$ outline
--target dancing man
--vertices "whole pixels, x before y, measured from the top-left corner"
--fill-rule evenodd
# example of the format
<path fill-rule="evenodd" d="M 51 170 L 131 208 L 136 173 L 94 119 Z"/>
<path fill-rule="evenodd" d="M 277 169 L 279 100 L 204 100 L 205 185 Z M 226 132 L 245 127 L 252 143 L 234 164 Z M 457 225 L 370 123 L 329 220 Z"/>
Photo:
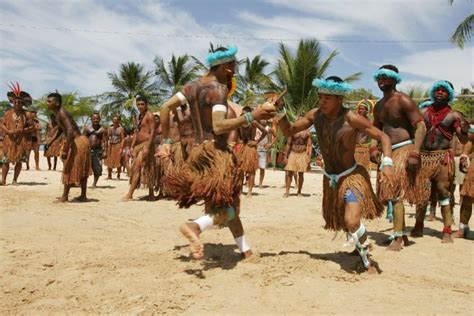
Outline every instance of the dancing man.
<path fill-rule="evenodd" d="M 374 126 L 385 132 L 390 138 L 392 144 L 394 167 L 396 182 L 378 182 L 378 196 L 382 202 L 387 204 L 387 217 L 393 221 L 393 234 L 390 236 L 388 250 L 398 251 L 402 250 L 402 243 L 408 246 L 408 239 L 405 231 L 405 211 L 403 201 L 407 201 L 412 204 L 420 204 L 430 197 L 422 194 L 426 193 L 425 183 L 420 176 L 420 150 L 426 131 L 425 124 L 418 108 L 413 100 L 407 95 L 396 90 L 396 85 L 402 81 L 396 66 L 390 65 L 383 65 L 375 72 L 373 76 L 383 94 L 383 98 L 378 101 L 374 109 Z M 380 165 L 380 154 L 377 144 L 377 140 L 372 139 L 370 150 L 371 161 Z"/>
<path fill-rule="evenodd" d="M 8 100 L 14 107 L 5 113 L 0 126 L 4 133 L 3 145 L 2 168 L 2 180 L 0 185 L 5 185 L 10 163 L 14 166 L 13 185 L 17 185 L 18 178 L 21 171 L 22 163 L 26 158 L 26 154 L 27 144 L 26 135 L 30 133 L 35 127 L 28 124 L 25 109 L 24 111 L 23 106 L 31 105 L 32 100 L 30 95 L 26 92 L 22 91 L 18 83 L 10 85 L 11 91 L 7 93 Z"/>
<path fill-rule="evenodd" d="M 461 142 L 466 144 L 469 124 L 458 111 L 453 111 L 449 105 L 454 99 L 454 89 L 451 83 L 445 80 L 441 80 L 434 83 L 429 92 L 432 102 L 432 104 L 421 111 L 427 128 L 427 132 L 422 145 L 421 158 L 421 169 L 422 177 L 431 183 L 424 188 L 431 194 L 430 188 L 435 189 L 438 197 L 444 224 L 442 242 L 447 243 L 452 243 L 451 232 L 453 209 L 451 203 L 452 194 L 454 185 L 455 167 L 454 152 L 452 147 L 453 143 L 452 140 L 455 133 Z M 416 237 L 422 237 L 423 233 L 424 221 L 428 199 L 417 205 L 416 220 L 415 226 L 411 232 L 411 236 Z"/>
<path fill-rule="evenodd" d="M 56 120 L 58 124 L 58 128 L 55 136 L 51 138 L 47 144 L 48 148 L 63 132 L 65 136 L 65 141 L 62 149 L 61 158 L 63 161 L 63 170 L 62 179 L 64 186 L 62 197 L 58 198 L 58 202 L 68 202 L 69 191 L 71 187 L 80 184 L 81 190 L 81 195 L 74 200 L 80 202 L 87 202 L 87 184 L 88 176 L 92 175 L 91 168 L 91 157 L 89 141 L 87 137 L 81 134 L 79 129 L 76 123 L 71 116 L 62 106 L 62 96 L 58 93 L 50 93 L 47 98 L 48 109 L 54 113 Z"/>
<path fill-rule="evenodd" d="M 101 124 L 101 118 L 99 113 L 94 113 L 91 117 L 92 126 L 86 126 L 83 131 L 83 134 L 87 136 L 90 143 L 90 147 L 91 161 L 94 178 L 92 188 L 96 188 L 99 177 L 102 175 L 102 159 L 107 158 L 107 131 Z"/>
<path fill-rule="evenodd" d="M 318 89 L 319 99 L 319 109 L 315 108 L 306 113 L 303 118 L 299 119 L 293 124 L 289 124 L 284 107 L 278 111 L 277 117 L 281 117 L 279 125 L 285 135 L 289 137 L 307 129 L 313 124 L 316 130 L 319 144 L 325 163 L 323 186 L 323 214 L 325 221 L 325 229 L 336 230 L 347 230 L 349 243 L 354 245 L 360 256 L 364 267 L 369 273 L 377 273 L 376 268 L 369 256 L 369 246 L 365 226 L 361 223 L 362 218 L 372 219 L 381 216 L 383 208 L 372 189 L 367 171 L 362 167 L 356 164 L 354 156 L 357 133 L 362 132 L 381 143 L 384 156 L 382 163 L 382 172 L 384 176 L 384 181 L 392 182 L 392 172 L 391 145 L 389 137 L 370 123 L 367 119 L 343 107 L 344 95 L 351 90 L 351 86 L 340 78 L 332 75 L 324 80 L 316 79 L 312 84 Z"/>
<path fill-rule="evenodd" d="M 189 240 L 192 256 L 197 259 L 203 258 L 204 248 L 200 240 L 200 234 L 207 229 L 215 225 L 227 224 L 243 256 L 248 258 L 252 253 L 244 235 L 243 227 L 239 217 L 240 211 L 240 199 L 242 174 L 239 170 L 235 156 L 228 146 L 228 133 L 233 130 L 259 119 L 267 119 L 275 115 L 274 105 L 266 104 L 240 117 L 229 118 L 231 109 L 227 102 L 229 90 L 231 91 L 236 62 L 237 47 L 226 48 L 220 47 L 210 53 L 206 59 L 210 69 L 206 75 L 186 85 L 183 89 L 162 105 L 161 110 L 163 141 L 160 150 L 162 157 L 170 154 L 169 122 L 170 112 L 185 104 L 190 105 L 191 117 L 194 127 L 195 145 L 183 167 L 166 176 L 165 183 L 171 197 L 177 200 L 180 207 L 185 208 L 204 200 L 206 214 L 191 222 L 187 222 L 181 225 L 180 230 L 185 237 Z"/>

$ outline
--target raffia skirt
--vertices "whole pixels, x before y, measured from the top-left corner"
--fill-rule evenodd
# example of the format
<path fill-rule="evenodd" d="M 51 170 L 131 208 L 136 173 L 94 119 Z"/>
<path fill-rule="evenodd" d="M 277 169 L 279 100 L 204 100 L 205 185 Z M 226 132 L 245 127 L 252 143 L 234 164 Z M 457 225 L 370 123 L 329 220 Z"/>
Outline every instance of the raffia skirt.
<path fill-rule="evenodd" d="M 24 137 L 20 137 L 17 141 L 12 140 L 7 134 L 3 141 L 3 162 L 8 163 L 16 164 L 16 163 L 24 161 L 26 156 L 27 141 Z"/>
<path fill-rule="evenodd" d="M 251 146 L 247 144 L 242 144 L 242 145 L 236 155 L 242 171 L 246 173 L 250 173 L 255 172 L 259 168 L 258 159 L 258 154 L 256 146 Z"/>
<path fill-rule="evenodd" d="M 109 168 L 120 168 L 121 166 L 121 155 L 120 151 L 121 143 L 116 143 L 118 144 L 109 144 L 108 148 L 107 149 L 107 156 L 105 160 L 104 161 L 104 165 Z"/>
<path fill-rule="evenodd" d="M 155 191 L 164 193 L 168 197 L 170 193 L 166 186 L 163 182 L 164 177 L 170 173 L 173 173 L 173 169 L 179 169 L 183 167 L 184 163 L 183 151 L 182 147 L 181 142 L 176 142 L 170 145 L 170 156 L 165 158 L 156 157 L 156 172 L 155 187 Z"/>
<path fill-rule="evenodd" d="M 218 148 L 214 142 L 209 141 L 194 147 L 193 148 L 189 157 L 181 168 L 172 168 L 169 173 L 164 176 L 164 183 L 167 192 L 170 197 L 178 202 L 179 208 L 187 208 L 200 202 L 205 202 L 206 206 L 206 212 L 215 216 L 220 208 L 226 208 L 237 203 L 242 189 L 242 182 L 243 174 L 239 166 L 236 158 L 232 151 L 227 148 Z"/>
<path fill-rule="evenodd" d="M 474 198 L 474 158 L 471 157 L 470 166 L 466 174 L 460 193 L 461 196 L 468 196 Z"/>
<path fill-rule="evenodd" d="M 75 138 L 74 141 L 71 145 L 67 158 L 64 162 L 63 172 L 62 177 L 62 182 L 66 185 L 70 185 L 79 184 L 82 179 L 92 175 L 91 160 L 90 148 L 89 141 L 87 137 L 83 135 Z"/>
<path fill-rule="evenodd" d="M 296 172 L 300 173 L 308 171 L 308 166 L 310 161 L 308 155 L 305 151 L 304 151 L 300 153 L 292 152 L 290 153 L 288 158 L 288 162 L 285 168 L 286 171 Z"/>
<path fill-rule="evenodd" d="M 59 137 L 52 143 L 44 153 L 44 156 L 47 157 L 59 157 L 60 155 L 64 140 L 64 137 Z"/>
<path fill-rule="evenodd" d="M 156 168 L 156 160 L 154 156 L 155 152 L 155 148 L 153 144 L 147 156 L 143 156 L 139 158 L 140 153 L 142 152 L 145 146 L 149 146 L 149 142 L 144 142 L 135 146 L 132 151 L 134 158 L 131 169 L 132 176 L 137 173 L 140 174 L 140 183 L 146 188 L 155 188 Z M 142 160 L 141 165 L 141 170 L 139 170 L 140 160 Z"/>
<path fill-rule="evenodd" d="M 378 173 L 377 190 L 377 195 L 382 203 L 386 203 L 390 200 L 395 200 L 399 199 L 415 205 L 421 204 L 428 200 L 430 195 L 430 185 L 426 178 L 422 177 L 420 168 L 418 169 L 414 178 L 410 178 L 407 169 L 407 161 L 409 154 L 414 148 L 414 144 L 409 144 L 397 149 L 393 150 L 392 155 L 394 166 L 394 179 L 393 183 L 380 183 L 380 178 L 384 175 L 380 172 Z"/>
<path fill-rule="evenodd" d="M 370 171 L 370 154 L 369 147 L 365 146 L 357 145 L 356 144 L 354 158 L 355 156 L 356 163 L 362 166 L 368 171 Z"/>
<path fill-rule="evenodd" d="M 442 150 L 440 151 L 421 151 L 421 172 L 420 177 L 425 180 L 431 185 L 426 186 L 429 191 L 428 198 L 431 194 L 431 190 L 434 189 L 431 184 L 432 181 L 437 181 L 438 177 L 440 173 L 443 169 L 447 169 L 450 185 L 450 192 L 452 192 L 454 188 L 454 182 L 455 170 L 454 172 L 455 164 L 454 155 L 452 150 Z M 419 192 L 419 195 L 426 196 L 426 192 Z M 425 204 L 428 202 L 429 198 L 425 200 Z"/>
<path fill-rule="evenodd" d="M 379 200 L 375 194 L 370 183 L 370 178 L 368 172 L 362 166 L 358 165 L 352 173 L 339 179 L 336 188 L 332 189 L 329 184 L 329 180 L 325 175 L 323 181 L 323 215 L 325 222 L 325 229 L 332 230 L 341 230 L 345 228 L 344 216 L 346 204 L 345 199 L 346 192 L 349 190 L 356 196 L 361 210 L 361 217 L 367 219 L 373 219 L 381 216 L 383 212 L 383 207 Z"/>

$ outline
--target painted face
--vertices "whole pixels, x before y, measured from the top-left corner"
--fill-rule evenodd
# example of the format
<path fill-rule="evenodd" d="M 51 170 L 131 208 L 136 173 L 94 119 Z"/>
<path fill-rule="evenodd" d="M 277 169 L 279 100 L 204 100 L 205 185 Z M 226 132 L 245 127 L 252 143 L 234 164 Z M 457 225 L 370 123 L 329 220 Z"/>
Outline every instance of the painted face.
<path fill-rule="evenodd" d="M 338 107 L 340 106 L 340 96 L 333 95 L 320 93 L 319 96 L 319 105 L 320 111 L 324 114 L 328 114 L 332 112 Z"/>
<path fill-rule="evenodd" d="M 447 101 L 449 97 L 449 93 L 444 89 L 440 87 L 434 91 L 434 96 L 435 100 L 439 102 L 440 101 Z"/>
<path fill-rule="evenodd" d="M 146 113 L 146 112 L 148 108 L 147 107 L 147 103 L 145 101 L 139 100 L 141 101 L 137 101 L 136 105 L 140 113 L 142 114 Z"/>

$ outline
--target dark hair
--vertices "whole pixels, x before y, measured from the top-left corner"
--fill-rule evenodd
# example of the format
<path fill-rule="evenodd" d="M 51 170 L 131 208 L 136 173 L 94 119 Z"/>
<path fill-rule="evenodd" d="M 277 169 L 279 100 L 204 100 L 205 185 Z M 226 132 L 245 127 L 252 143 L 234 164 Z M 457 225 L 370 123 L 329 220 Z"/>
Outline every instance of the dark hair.
<path fill-rule="evenodd" d="M 139 95 L 136 97 L 136 102 L 141 101 L 146 102 L 144 103 L 148 105 L 148 100 L 145 96 Z"/>
<path fill-rule="evenodd" d="M 242 111 L 245 112 L 251 112 L 252 110 L 253 109 L 249 106 L 246 106 L 242 108 Z"/>
<path fill-rule="evenodd" d="M 54 98 L 59 105 L 62 105 L 62 97 L 59 93 L 55 92 L 54 93 L 50 93 L 48 96 L 48 98 Z"/>
<path fill-rule="evenodd" d="M 328 81 L 332 81 L 338 83 L 342 83 L 343 81 L 340 77 L 336 76 L 332 76 L 328 77 L 324 80 Z"/>
<path fill-rule="evenodd" d="M 399 73 L 399 71 L 397 67 L 393 65 L 389 64 L 385 64 L 387 65 L 383 65 L 378 69 L 386 69 L 391 70 L 397 73 Z"/>
<path fill-rule="evenodd" d="M 91 116 L 91 117 L 95 115 L 96 115 L 100 117 L 100 113 L 96 112 L 93 112 Z"/>

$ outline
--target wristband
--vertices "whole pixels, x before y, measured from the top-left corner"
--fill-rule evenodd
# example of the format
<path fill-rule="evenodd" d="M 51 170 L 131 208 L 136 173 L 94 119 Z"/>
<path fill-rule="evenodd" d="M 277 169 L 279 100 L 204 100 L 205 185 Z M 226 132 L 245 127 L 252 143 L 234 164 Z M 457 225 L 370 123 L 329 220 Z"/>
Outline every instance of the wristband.
<path fill-rule="evenodd" d="M 383 157 L 381 165 L 382 167 L 389 166 L 393 166 L 393 162 L 392 158 L 388 157 Z"/>
<path fill-rule="evenodd" d="M 172 144 L 173 143 L 172 139 L 168 138 L 164 140 L 163 143 L 164 144 Z"/>
<path fill-rule="evenodd" d="M 246 112 L 245 114 L 244 112 L 244 117 L 247 122 L 248 123 L 252 123 L 250 122 L 254 121 L 254 118 L 251 112 Z"/>

